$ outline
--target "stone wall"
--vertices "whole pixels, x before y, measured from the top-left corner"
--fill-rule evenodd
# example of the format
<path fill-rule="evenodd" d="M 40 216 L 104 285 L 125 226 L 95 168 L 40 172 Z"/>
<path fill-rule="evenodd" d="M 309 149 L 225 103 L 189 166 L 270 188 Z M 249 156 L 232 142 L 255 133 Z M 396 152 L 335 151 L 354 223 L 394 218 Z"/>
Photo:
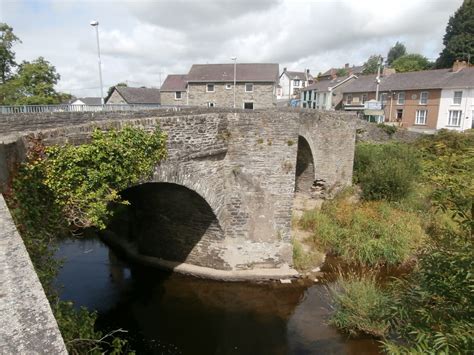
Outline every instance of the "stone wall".
<path fill-rule="evenodd" d="M 118 91 L 114 89 L 113 93 L 111 95 L 108 99 L 106 103 L 109 104 L 127 104 L 127 103 L 123 98 L 118 92 Z"/>
<path fill-rule="evenodd" d="M 161 105 L 164 106 L 183 106 L 187 105 L 187 95 L 186 91 L 182 91 L 181 94 L 181 99 L 176 99 L 175 96 L 175 92 L 169 92 L 161 91 L 160 93 Z"/>
<path fill-rule="evenodd" d="M 11 120 L 13 132 L 22 127 L 27 129 L 9 136 L 9 143 L 0 144 L 0 161 L 11 170 L 21 159 L 25 149 L 25 136 L 29 131 L 34 137 L 42 136 L 46 144 L 81 143 L 88 140 L 93 129 L 109 129 L 132 125 L 151 129 L 158 125 L 168 134 L 168 158 L 157 166 L 152 179 L 143 182 L 157 186 L 167 197 L 165 202 L 137 201 L 147 213 L 150 224 L 141 226 L 148 231 L 134 244 L 138 251 L 148 251 L 157 259 L 174 258 L 174 262 L 183 262 L 215 270 L 226 270 L 230 272 L 254 270 L 288 270 L 292 263 L 292 248 L 290 238 L 290 226 L 296 174 L 298 142 L 300 136 L 307 140 L 313 159 L 314 179 L 324 179 L 328 192 L 334 192 L 351 183 L 355 133 L 354 121 L 346 114 L 288 109 L 255 111 L 210 109 L 172 113 L 164 111 L 94 115 L 84 114 L 83 121 L 77 116 L 51 116 L 50 121 L 43 115 L 34 118 L 41 124 L 19 126 L 17 121 Z M 165 211 L 183 205 L 185 194 L 197 211 L 195 225 L 200 226 L 200 238 L 190 238 L 192 228 L 190 224 L 174 222 L 169 225 L 182 225 L 181 236 L 171 241 L 171 228 L 159 230 L 156 220 L 182 221 L 192 214 L 186 205 L 181 214 Z M 189 190 L 197 195 L 187 195 L 181 190 L 163 189 L 166 184 L 173 184 Z M 160 246 L 158 241 L 165 234 L 170 248 Z M 161 197 L 151 191 L 142 198 Z M 30 126 L 39 129 L 32 133 Z M 310 184 L 312 179 L 308 176 L 306 183 Z"/>
<path fill-rule="evenodd" d="M 203 83 L 188 83 L 189 106 L 196 106 L 207 107 L 209 102 L 214 102 L 216 107 L 232 108 L 234 95 L 233 82 L 230 90 L 225 88 L 228 83 L 214 83 L 214 92 L 206 92 L 207 84 Z M 253 102 L 254 109 L 270 108 L 275 106 L 274 85 L 273 83 L 253 83 L 253 92 L 245 92 L 245 83 L 237 83 L 236 88 L 236 108 L 242 109 L 245 102 Z"/>

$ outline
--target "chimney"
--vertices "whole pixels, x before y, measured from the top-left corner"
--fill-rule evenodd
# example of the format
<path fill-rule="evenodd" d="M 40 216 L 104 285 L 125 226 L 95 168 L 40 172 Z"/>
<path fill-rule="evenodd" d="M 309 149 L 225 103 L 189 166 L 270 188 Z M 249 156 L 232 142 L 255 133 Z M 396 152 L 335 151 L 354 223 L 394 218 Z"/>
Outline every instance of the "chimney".
<path fill-rule="evenodd" d="M 336 79 L 337 77 L 337 73 L 335 69 L 333 67 L 330 71 L 331 79 Z"/>
<path fill-rule="evenodd" d="M 452 72 L 457 72 L 463 69 L 463 68 L 467 68 L 468 65 L 467 65 L 466 61 L 459 62 L 461 61 L 457 60 L 453 63 Z"/>
<path fill-rule="evenodd" d="M 284 67 L 283 70 L 283 72 L 286 72 L 287 71 L 287 67 Z"/>
<path fill-rule="evenodd" d="M 306 69 L 306 74 L 309 75 L 310 75 L 310 69 Z"/>
<path fill-rule="evenodd" d="M 349 67 L 349 63 L 346 63 L 345 65 L 345 69 L 348 69 Z"/>

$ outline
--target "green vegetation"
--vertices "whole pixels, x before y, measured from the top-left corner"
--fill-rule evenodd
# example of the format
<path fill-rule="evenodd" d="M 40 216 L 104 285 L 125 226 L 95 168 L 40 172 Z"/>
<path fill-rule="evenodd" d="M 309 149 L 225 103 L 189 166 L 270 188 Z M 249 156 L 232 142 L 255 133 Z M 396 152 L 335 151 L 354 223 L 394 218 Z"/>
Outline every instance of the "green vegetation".
<path fill-rule="evenodd" d="M 474 50 L 474 0 L 465 0 L 461 6 L 449 20 L 443 40 L 444 48 L 436 62 L 437 68 L 447 68 L 451 67 L 456 59 L 467 61 L 469 55 L 471 55 L 471 63 Z"/>
<path fill-rule="evenodd" d="M 23 61 L 19 66 L 15 60 L 15 53 L 12 46 L 17 43 L 21 43 L 20 39 L 13 33 L 13 29 L 7 23 L 0 23 L 0 105 L 26 105 L 49 104 L 57 104 L 71 98 L 71 95 L 56 92 L 54 88 L 60 78 L 54 66 L 42 57 L 39 57 L 32 61 Z"/>
<path fill-rule="evenodd" d="M 403 56 L 407 54 L 405 45 L 402 43 L 397 41 L 395 45 L 391 47 L 387 55 L 387 63 L 390 67 L 394 61 Z"/>
<path fill-rule="evenodd" d="M 376 125 L 380 128 L 391 137 L 396 133 L 398 129 L 397 126 L 384 124 L 385 123 L 379 123 Z"/>
<path fill-rule="evenodd" d="M 358 184 L 362 190 L 362 197 L 367 200 L 377 200 L 384 199 L 388 201 L 397 201 L 407 196 L 411 192 L 420 171 L 420 166 L 416 151 L 413 147 L 403 144 L 396 143 L 386 144 L 377 144 L 361 143 L 356 146 L 356 152 L 354 164 L 354 182 Z"/>
<path fill-rule="evenodd" d="M 324 202 L 320 211 L 310 211 L 305 213 L 299 223 L 304 229 L 313 231 L 313 244 L 341 257 L 344 262 L 374 266 L 381 265 L 394 265 L 408 261 L 414 255 L 424 238 L 424 234 L 420 220 L 415 214 L 399 210 L 393 207 L 389 203 L 382 201 L 369 201 L 356 204 L 344 196 Z"/>
<path fill-rule="evenodd" d="M 381 55 L 371 55 L 368 59 L 364 64 L 363 74 L 376 74 L 380 65 L 381 65 L 382 57 Z"/>
<path fill-rule="evenodd" d="M 416 255 L 413 271 L 404 278 L 390 281 L 383 289 L 372 274 L 358 277 L 343 276 L 332 290 L 335 306 L 330 322 L 351 335 L 365 333 L 380 337 L 385 351 L 391 354 L 411 354 L 415 353 L 464 354 L 471 353 L 474 348 L 474 247 L 473 243 L 474 183 L 474 131 L 462 133 L 441 131 L 437 135 L 423 137 L 411 145 L 397 144 L 382 145 L 360 144 L 356 151 L 355 180 L 360 183 L 363 198 L 367 200 L 378 199 L 382 201 L 351 202 L 346 196 L 324 204 L 320 212 L 314 211 L 306 214 L 299 223 L 315 231 L 315 245 L 328 245 L 334 251 L 350 260 L 361 260 L 359 249 L 364 250 L 363 245 L 384 241 L 382 250 L 386 250 L 387 246 L 394 245 L 398 248 L 410 240 L 412 244 L 403 255 Z M 400 169 L 410 170 L 405 182 L 413 187 L 400 194 L 398 175 L 395 185 L 389 175 L 397 175 Z M 375 189 L 376 185 L 387 186 L 383 193 Z M 372 250 L 366 255 L 375 256 L 378 250 Z M 401 161 L 402 155 L 407 160 L 405 168 Z M 392 236 L 385 231 L 393 227 Z M 422 228 L 428 236 L 422 237 Z M 359 237 L 365 233 L 364 240 Z M 385 260 L 388 254 L 382 254 Z M 415 149 L 419 154 L 412 154 Z"/>
<path fill-rule="evenodd" d="M 83 309 L 79 311 L 75 310 L 70 303 L 61 302 L 53 285 L 60 263 L 52 257 L 57 248 L 58 238 L 69 233 L 73 229 L 89 226 L 103 228 L 111 213 L 106 206 L 111 202 L 128 203 L 120 199 L 119 192 L 152 174 L 154 166 L 166 156 L 165 135 L 158 129 L 150 133 L 141 129 L 129 127 L 119 131 L 102 132 L 98 130 L 94 132 L 90 143 L 78 146 L 71 145 L 46 147 L 37 140 L 31 140 L 26 162 L 21 167 L 13 182 L 12 190 L 7 197 L 8 204 L 26 247 L 51 304 L 69 352 L 73 354 L 112 352 L 119 353 L 128 351 L 126 342 L 114 336 L 108 336 L 94 330 L 95 314 Z"/>
<path fill-rule="evenodd" d="M 426 70 L 431 68 L 432 64 L 427 58 L 420 54 L 406 54 L 393 62 L 392 67 L 398 72 L 406 72 Z"/>
<path fill-rule="evenodd" d="M 387 335 L 389 327 L 389 320 L 391 300 L 388 292 L 378 286 L 374 275 L 364 276 L 349 275 L 340 278 L 335 285 L 331 286 L 330 290 L 333 297 L 335 310 L 330 319 L 330 323 L 340 329 L 354 336 L 359 334 L 364 333 L 380 337 Z"/>

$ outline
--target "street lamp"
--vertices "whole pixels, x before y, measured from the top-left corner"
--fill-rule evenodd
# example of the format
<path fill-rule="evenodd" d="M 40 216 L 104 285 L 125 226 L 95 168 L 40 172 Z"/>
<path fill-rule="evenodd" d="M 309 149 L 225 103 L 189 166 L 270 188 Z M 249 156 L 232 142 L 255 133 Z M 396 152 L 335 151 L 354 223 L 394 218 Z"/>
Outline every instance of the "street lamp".
<path fill-rule="evenodd" d="M 99 72 L 100 84 L 101 100 L 101 104 L 104 105 L 104 101 L 103 88 L 102 80 L 101 61 L 100 53 L 99 34 L 98 30 L 99 22 L 95 20 L 93 21 L 91 21 L 90 24 L 91 26 L 95 27 L 96 33 L 97 44 L 98 60 Z"/>
<path fill-rule="evenodd" d="M 233 95 L 233 107 L 235 110 L 236 106 L 236 63 L 237 57 L 233 57 L 230 59 L 234 61 L 234 78 Z"/>

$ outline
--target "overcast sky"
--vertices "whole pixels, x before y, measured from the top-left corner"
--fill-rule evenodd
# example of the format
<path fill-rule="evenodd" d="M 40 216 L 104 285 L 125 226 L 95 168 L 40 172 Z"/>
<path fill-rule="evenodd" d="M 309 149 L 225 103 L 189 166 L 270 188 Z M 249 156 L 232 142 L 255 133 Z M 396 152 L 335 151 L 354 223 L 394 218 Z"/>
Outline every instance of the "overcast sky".
<path fill-rule="evenodd" d="M 280 69 L 303 70 L 308 67 L 313 74 L 346 64 L 362 64 L 371 53 L 386 56 L 389 49 L 397 40 L 405 43 L 409 52 L 419 52 L 434 61 L 442 48 L 442 39 L 448 19 L 461 4 L 463 0 L 315 0 L 311 1 L 287 0 L 134 0 L 0 0 L 0 22 L 8 23 L 23 43 L 15 46 L 17 61 L 34 59 L 42 55 L 55 66 L 61 77 L 58 89 L 79 96 L 99 96 L 99 87 L 95 31 L 88 22 L 98 19 L 102 57 L 104 90 L 118 82 L 128 81 L 129 86 L 160 87 L 160 71 L 163 81 L 169 73 L 187 73 L 192 63 L 231 63 L 230 57 L 237 56 L 239 62 L 271 62 L 280 64 Z"/>

